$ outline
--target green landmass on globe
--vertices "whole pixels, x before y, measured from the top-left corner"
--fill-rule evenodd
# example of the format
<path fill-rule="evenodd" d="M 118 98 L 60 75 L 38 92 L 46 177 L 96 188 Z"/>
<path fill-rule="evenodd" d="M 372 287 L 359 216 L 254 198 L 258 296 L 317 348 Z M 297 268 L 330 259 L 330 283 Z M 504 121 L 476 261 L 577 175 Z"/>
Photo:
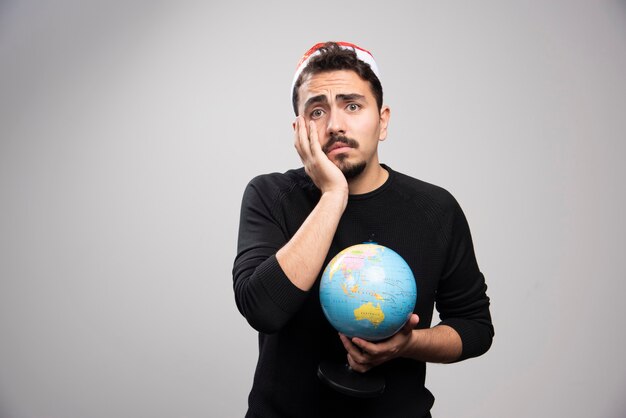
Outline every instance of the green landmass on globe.
<path fill-rule="evenodd" d="M 323 272 L 320 284 L 320 300 L 324 314 L 334 328 L 350 337 L 358 337 L 373 341 L 385 339 L 396 333 L 404 324 L 414 310 L 417 296 L 417 288 L 415 279 L 409 266 L 401 256 L 389 248 L 375 243 L 363 243 L 346 248 L 333 257 Z"/>

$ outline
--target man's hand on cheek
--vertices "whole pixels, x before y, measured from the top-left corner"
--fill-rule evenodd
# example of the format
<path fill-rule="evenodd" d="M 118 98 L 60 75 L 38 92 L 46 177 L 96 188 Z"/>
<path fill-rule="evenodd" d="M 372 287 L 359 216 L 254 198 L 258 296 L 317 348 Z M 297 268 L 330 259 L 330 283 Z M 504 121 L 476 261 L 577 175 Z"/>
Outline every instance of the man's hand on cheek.
<path fill-rule="evenodd" d="M 344 175 L 341 171 L 327 156 L 323 151 L 319 141 L 317 129 L 314 121 L 310 121 L 307 128 L 307 124 L 305 120 L 302 116 L 297 116 L 294 126 L 294 144 L 306 171 L 316 185 L 323 193 L 330 192 L 339 192 L 348 194 L 348 185 Z"/>

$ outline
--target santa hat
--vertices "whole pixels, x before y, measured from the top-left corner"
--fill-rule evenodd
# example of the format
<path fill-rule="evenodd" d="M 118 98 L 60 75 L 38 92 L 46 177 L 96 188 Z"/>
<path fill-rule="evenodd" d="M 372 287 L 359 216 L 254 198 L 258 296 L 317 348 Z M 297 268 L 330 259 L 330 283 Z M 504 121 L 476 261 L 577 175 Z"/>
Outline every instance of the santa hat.
<path fill-rule="evenodd" d="M 341 48 L 354 50 L 358 59 L 368 64 L 371 68 L 373 72 L 380 81 L 380 72 L 372 54 L 368 51 L 354 44 L 346 42 L 336 42 Z M 320 53 L 319 49 L 327 43 L 318 43 L 310 48 L 302 57 L 297 66 L 296 71 L 291 86 L 291 93 L 293 89 L 300 75 L 307 65 L 312 57 Z"/>

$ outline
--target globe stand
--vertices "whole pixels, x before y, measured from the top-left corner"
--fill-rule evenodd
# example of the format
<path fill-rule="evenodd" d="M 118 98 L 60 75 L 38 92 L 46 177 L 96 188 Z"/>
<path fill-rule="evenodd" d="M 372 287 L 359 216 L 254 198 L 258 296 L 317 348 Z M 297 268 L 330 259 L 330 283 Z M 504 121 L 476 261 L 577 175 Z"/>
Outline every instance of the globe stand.
<path fill-rule="evenodd" d="M 385 388 L 385 381 L 384 377 L 371 370 L 365 373 L 356 372 L 347 364 L 343 363 L 335 363 L 327 361 L 322 361 L 319 366 L 317 374 L 320 380 L 335 390 L 343 394 L 355 397 L 364 398 L 371 398 L 376 397 L 383 393 Z"/>

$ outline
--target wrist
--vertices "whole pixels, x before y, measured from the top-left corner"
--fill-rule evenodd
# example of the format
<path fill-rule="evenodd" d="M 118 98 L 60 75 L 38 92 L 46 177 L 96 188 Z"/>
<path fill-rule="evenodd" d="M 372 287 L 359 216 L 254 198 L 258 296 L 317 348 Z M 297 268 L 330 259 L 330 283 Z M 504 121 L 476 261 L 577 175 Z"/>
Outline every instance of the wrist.
<path fill-rule="evenodd" d="M 420 361 L 438 363 L 449 363 L 457 360 L 462 352 L 462 342 L 460 337 L 456 331 L 450 327 L 445 325 L 439 325 L 432 328 L 412 330 L 409 341 L 403 350 L 403 357 L 411 358 Z"/>
<path fill-rule="evenodd" d="M 416 357 L 415 353 L 418 342 L 418 336 L 417 334 L 418 330 L 411 330 L 406 344 L 402 348 L 401 352 L 399 353 L 399 357 L 415 359 Z"/>
<path fill-rule="evenodd" d="M 322 195 L 321 199 L 325 201 L 334 202 L 341 205 L 342 210 L 345 209 L 348 200 L 349 192 L 348 186 L 344 187 L 346 188 L 340 187 L 322 191 Z"/>

